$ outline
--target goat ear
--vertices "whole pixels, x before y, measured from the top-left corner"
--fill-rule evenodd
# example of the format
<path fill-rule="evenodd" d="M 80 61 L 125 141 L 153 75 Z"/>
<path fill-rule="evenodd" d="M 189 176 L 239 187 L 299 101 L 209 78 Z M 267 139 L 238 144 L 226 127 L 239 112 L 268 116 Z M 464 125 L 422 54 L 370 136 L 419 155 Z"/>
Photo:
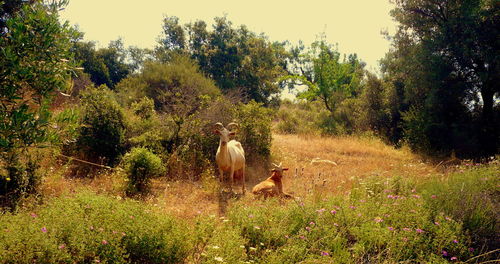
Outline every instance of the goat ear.
<path fill-rule="evenodd" d="M 289 168 L 283 168 L 283 171 L 285 171 L 289 170 Z"/>

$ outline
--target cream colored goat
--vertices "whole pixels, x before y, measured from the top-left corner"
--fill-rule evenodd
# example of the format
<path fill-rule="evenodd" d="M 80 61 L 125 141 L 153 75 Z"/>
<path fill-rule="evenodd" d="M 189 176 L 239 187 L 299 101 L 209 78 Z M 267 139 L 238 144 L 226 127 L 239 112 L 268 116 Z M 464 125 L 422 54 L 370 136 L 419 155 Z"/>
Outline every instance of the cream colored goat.
<path fill-rule="evenodd" d="M 263 196 L 264 198 L 277 196 L 282 197 L 288 198 L 292 198 L 292 196 L 283 192 L 283 186 L 282 182 L 283 172 L 288 170 L 288 168 L 283 168 L 281 163 L 277 165 L 273 163 L 274 168 L 271 171 L 272 173 L 270 177 L 256 185 L 252 190 L 252 194 L 259 196 Z"/>
<path fill-rule="evenodd" d="M 239 126 L 235 123 L 231 123 L 226 126 L 230 129 L 226 129 L 221 123 L 216 123 L 214 126 L 214 133 L 218 134 L 220 138 L 219 144 L 216 155 L 216 162 L 218 166 L 220 178 L 220 181 L 223 181 L 224 177 L 224 172 L 229 173 L 231 192 L 232 190 L 232 186 L 234 183 L 234 176 L 236 175 L 241 177 L 242 185 L 242 193 L 244 194 L 246 190 L 245 187 L 245 153 L 241 144 L 241 143 L 235 140 L 230 140 L 230 136 L 234 136 L 236 132 L 232 129 Z"/>

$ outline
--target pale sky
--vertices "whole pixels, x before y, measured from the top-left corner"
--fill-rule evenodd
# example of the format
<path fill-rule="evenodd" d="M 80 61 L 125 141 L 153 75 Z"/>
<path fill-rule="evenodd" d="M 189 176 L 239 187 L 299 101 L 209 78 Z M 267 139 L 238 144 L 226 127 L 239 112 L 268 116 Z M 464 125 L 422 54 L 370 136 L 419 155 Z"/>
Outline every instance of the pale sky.
<path fill-rule="evenodd" d="M 182 24 L 202 20 L 208 24 L 210 30 L 214 17 L 227 15 L 228 19 L 233 22 L 233 26 L 245 25 L 252 31 L 258 33 L 263 32 L 272 41 L 282 41 L 287 40 L 294 44 L 301 40 L 307 45 L 314 41 L 320 32 L 326 32 L 327 41 L 333 44 L 338 43 L 340 53 L 357 53 L 359 58 L 367 63 L 367 68 L 373 71 L 379 68 L 377 61 L 382 58 L 389 49 L 390 43 L 380 34 L 381 30 L 388 30 L 392 34 L 395 30 L 395 23 L 389 15 L 392 6 L 388 0 L 308 0 L 304 1 L 290 0 L 285 1 L 281 0 L 206 0 L 202 1 L 190 0 L 145 0 L 141 1 L 123 0 L 70 0 L 69 5 L 61 13 L 61 17 L 78 26 L 86 34 L 84 39 L 97 42 L 99 47 L 106 47 L 110 40 L 115 40 L 120 37 L 124 40 L 125 46 L 133 45 L 143 48 L 153 48 L 162 30 L 162 20 L 164 15 L 177 16 Z"/>

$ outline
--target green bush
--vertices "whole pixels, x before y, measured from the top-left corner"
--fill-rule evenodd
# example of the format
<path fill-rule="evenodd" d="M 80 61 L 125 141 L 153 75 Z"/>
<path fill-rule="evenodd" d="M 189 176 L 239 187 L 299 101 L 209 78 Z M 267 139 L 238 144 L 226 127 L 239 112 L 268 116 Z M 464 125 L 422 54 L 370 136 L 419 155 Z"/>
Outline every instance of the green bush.
<path fill-rule="evenodd" d="M 45 206 L 33 212 L 27 212 L 14 215 L 7 213 L 0 215 L 0 263 L 130 263 L 180 263 L 184 261 L 192 247 L 187 229 L 180 223 L 168 216 L 154 212 L 143 204 L 131 200 L 123 201 L 90 193 L 83 193 L 73 197 L 63 197 L 52 200 Z"/>
<path fill-rule="evenodd" d="M 146 148 L 142 148 L 134 148 L 128 153 L 124 157 L 123 161 L 125 170 L 127 174 L 128 180 L 127 192 L 131 194 L 140 192 L 144 192 L 148 190 L 151 179 L 164 173 L 165 169 L 161 159 Z"/>
<path fill-rule="evenodd" d="M 236 120 L 239 125 L 239 129 L 237 137 L 242 144 L 245 150 L 246 158 L 249 162 L 257 161 L 263 158 L 265 159 L 269 158 L 272 140 L 271 123 L 273 116 L 271 109 L 263 107 L 262 104 L 251 101 L 247 104 L 240 104 L 236 111 Z"/>
<path fill-rule="evenodd" d="M 42 176 L 39 167 L 39 157 L 33 155 L 33 153 L 22 153 L 18 152 L 14 153 L 11 152 L 9 157 L 3 161 L 0 159 L 0 208 L 5 207 L 15 210 L 17 207 L 20 200 L 30 194 L 33 194 L 37 192 L 41 182 Z"/>
<path fill-rule="evenodd" d="M 81 101 L 83 106 L 81 126 L 76 144 L 77 149 L 82 153 L 85 158 L 95 162 L 102 158 L 107 164 L 112 165 L 116 164 L 125 149 L 125 119 L 123 110 L 113 97 L 113 94 L 105 85 L 98 88 L 90 88 L 86 91 L 82 93 L 82 99 Z"/>

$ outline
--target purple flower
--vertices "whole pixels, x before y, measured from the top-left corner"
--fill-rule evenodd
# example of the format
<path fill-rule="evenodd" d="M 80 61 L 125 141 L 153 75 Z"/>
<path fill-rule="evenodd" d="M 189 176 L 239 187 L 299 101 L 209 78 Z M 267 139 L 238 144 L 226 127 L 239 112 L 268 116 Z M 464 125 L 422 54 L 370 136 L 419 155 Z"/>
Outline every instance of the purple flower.
<path fill-rule="evenodd" d="M 447 221 L 451 221 L 452 219 L 450 217 L 446 216 L 445 218 Z"/>
<path fill-rule="evenodd" d="M 421 229 L 417 228 L 416 231 L 418 233 L 423 233 L 425 232 Z"/>
<path fill-rule="evenodd" d="M 305 236 L 302 235 L 298 237 L 301 238 L 299 239 L 305 240 Z"/>
<path fill-rule="evenodd" d="M 446 257 L 447 255 L 448 257 L 448 252 L 443 250 L 442 253 L 442 255 Z"/>
<path fill-rule="evenodd" d="M 104 240 L 102 240 L 102 244 L 105 245 L 109 244 L 108 243 L 108 241 Z"/>
<path fill-rule="evenodd" d="M 61 244 L 61 246 L 60 244 L 58 248 L 61 249 L 63 249 L 67 246 L 65 244 Z"/>
<path fill-rule="evenodd" d="M 439 226 L 441 224 L 438 222 L 434 222 L 434 224 Z"/>
<path fill-rule="evenodd" d="M 352 209 L 356 209 L 356 206 L 352 205 L 349 207 Z"/>
<path fill-rule="evenodd" d="M 331 210 L 330 213 L 332 214 L 336 214 L 338 212 L 335 210 Z"/>
<path fill-rule="evenodd" d="M 311 229 L 311 228 L 307 226 L 307 227 L 304 228 L 308 231 L 312 230 Z"/>
<path fill-rule="evenodd" d="M 435 195 L 431 195 L 432 200 L 433 199 L 436 199 L 438 197 Z"/>
<path fill-rule="evenodd" d="M 403 228 L 403 230 L 408 232 L 412 230 L 409 228 Z"/>
<path fill-rule="evenodd" d="M 337 227 L 340 226 L 336 223 L 332 224 Z"/>
<path fill-rule="evenodd" d="M 33 218 L 39 217 L 36 215 L 38 214 L 33 213 L 32 213 L 29 215 Z"/>
<path fill-rule="evenodd" d="M 413 197 L 419 199 L 417 198 L 422 198 L 420 197 L 422 196 L 416 194 L 412 195 Z"/>
<path fill-rule="evenodd" d="M 288 239 L 289 239 L 289 235 L 285 235 L 284 237 Z"/>
<path fill-rule="evenodd" d="M 378 223 L 384 222 L 383 221 L 383 219 L 379 217 L 375 217 L 377 218 L 374 218 L 374 221 Z"/>
<path fill-rule="evenodd" d="M 387 228 L 391 231 L 394 231 L 394 228 L 393 227 L 389 227 Z"/>
<path fill-rule="evenodd" d="M 43 233 L 47 233 L 47 231 L 46 227 L 42 227 L 41 230 Z"/>
<path fill-rule="evenodd" d="M 317 213 L 322 213 L 327 210 L 323 208 L 316 210 Z"/>
<path fill-rule="evenodd" d="M 321 254 L 323 256 L 329 256 L 330 254 L 328 252 L 322 251 Z"/>
<path fill-rule="evenodd" d="M 458 244 L 458 240 L 454 239 L 456 240 L 451 241 L 454 243 Z"/>
<path fill-rule="evenodd" d="M 451 257 L 450 261 L 451 260 L 453 261 L 456 260 L 458 259 L 455 257 Z"/>
<path fill-rule="evenodd" d="M 314 226 L 315 224 L 312 220 L 309 224 L 309 225 Z"/>

